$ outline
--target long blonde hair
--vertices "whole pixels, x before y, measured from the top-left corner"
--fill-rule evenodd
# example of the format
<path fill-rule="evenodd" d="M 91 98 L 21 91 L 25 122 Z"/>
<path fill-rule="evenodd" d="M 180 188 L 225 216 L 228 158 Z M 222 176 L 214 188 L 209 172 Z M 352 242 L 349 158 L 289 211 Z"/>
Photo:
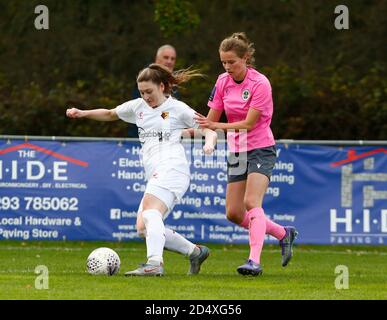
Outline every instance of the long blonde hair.
<path fill-rule="evenodd" d="M 165 88 L 164 91 L 165 94 L 171 94 L 173 86 L 178 86 L 182 83 L 186 82 L 195 77 L 204 77 L 198 70 L 189 68 L 176 71 L 172 72 L 166 67 L 160 64 L 152 63 L 146 68 L 140 71 L 137 77 L 137 83 L 141 82 L 150 81 L 158 85 L 163 83 Z"/>

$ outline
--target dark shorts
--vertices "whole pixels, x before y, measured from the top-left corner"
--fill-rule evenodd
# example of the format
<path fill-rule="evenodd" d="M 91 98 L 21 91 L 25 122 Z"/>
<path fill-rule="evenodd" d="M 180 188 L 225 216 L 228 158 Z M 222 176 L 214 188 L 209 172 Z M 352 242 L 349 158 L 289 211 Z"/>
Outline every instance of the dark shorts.
<path fill-rule="evenodd" d="M 237 153 L 230 153 L 228 157 L 227 176 L 228 174 L 228 183 L 236 182 L 246 180 L 249 173 L 259 173 L 267 176 L 269 181 L 276 161 L 276 146 L 271 146 L 269 147 L 259 148 L 245 152 Z"/>

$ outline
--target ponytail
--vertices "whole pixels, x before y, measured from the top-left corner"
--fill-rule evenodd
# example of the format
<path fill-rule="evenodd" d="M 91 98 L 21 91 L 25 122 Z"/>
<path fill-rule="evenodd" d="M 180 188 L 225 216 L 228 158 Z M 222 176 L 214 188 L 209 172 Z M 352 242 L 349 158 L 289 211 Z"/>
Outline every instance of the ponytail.
<path fill-rule="evenodd" d="M 166 67 L 160 64 L 152 63 L 146 68 L 139 72 L 137 79 L 137 83 L 146 81 L 150 81 L 158 85 L 162 83 L 164 84 L 165 90 L 164 89 L 165 94 L 171 94 L 173 86 L 178 86 L 182 83 L 186 82 L 195 77 L 202 77 L 203 75 L 197 70 L 189 68 L 176 71 L 177 72 L 172 72 Z"/>

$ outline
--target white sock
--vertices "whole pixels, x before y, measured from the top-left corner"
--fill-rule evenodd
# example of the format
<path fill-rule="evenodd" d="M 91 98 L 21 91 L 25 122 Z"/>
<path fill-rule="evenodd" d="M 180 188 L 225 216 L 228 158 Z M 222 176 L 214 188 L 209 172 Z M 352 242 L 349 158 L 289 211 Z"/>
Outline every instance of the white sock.
<path fill-rule="evenodd" d="M 165 248 L 171 251 L 173 251 L 182 254 L 186 256 L 189 256 L 194 252 L 196 245 L 191 242 L 178 233 L 168 228 L 165 228 Z"/>
<path fill-rule="evenodd" d="M 164 224 L 162 219 L 162 215 L 159 211 L 154 209 L 153 209 L 143 211 L 142 215 L 146 228 L 146 239 L 147 253 L 148 263 L 150 260 L 153 264 L 162 263 L 163 261 L 163 251 L 166 237 L 165 236 L 165 229 Z"/>

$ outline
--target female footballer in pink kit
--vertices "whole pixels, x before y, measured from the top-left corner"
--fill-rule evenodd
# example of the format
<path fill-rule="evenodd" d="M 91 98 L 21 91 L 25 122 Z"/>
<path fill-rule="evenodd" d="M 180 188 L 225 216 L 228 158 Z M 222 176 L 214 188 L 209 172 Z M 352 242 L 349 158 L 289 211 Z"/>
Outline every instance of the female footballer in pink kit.
<path fill-rule="evenodd" d="M 238 267 L 237 271 L 243 275 L 262 275 L 262 268 L 260 264 L 260 257 L 263 246 L 265 234 L 269 234 L 279 239 L 282 250 L 282 266 L 286 266 L 292 257 L 292 247 L 298 231 L 293 227 L 284 227 L 275 223 L 266 217 L 262 207 L 263 199 L 270 181 L 270 177 L 276 161 L 276 155 L 275 140 L 270 125 L 273 113 L 273 102 L 270 82 L 267 78 L 252 67 L 254 48 L 244 33 L 235 33 L 222 41 L 219 49 L 220 59 L 226 72 L 219 76 L 209 99 L 208 105 L 210 110 L 206 118 L 198 113 L 196 120 L 202 128 L 226 130 L 229 150 L 228 165 L 228 181 L 226 195 L 226 215 L 229 220 L 249 230 L 250 255 L 246 263 Z M 229 123 L 218 122 L 224 110 Z"/>

